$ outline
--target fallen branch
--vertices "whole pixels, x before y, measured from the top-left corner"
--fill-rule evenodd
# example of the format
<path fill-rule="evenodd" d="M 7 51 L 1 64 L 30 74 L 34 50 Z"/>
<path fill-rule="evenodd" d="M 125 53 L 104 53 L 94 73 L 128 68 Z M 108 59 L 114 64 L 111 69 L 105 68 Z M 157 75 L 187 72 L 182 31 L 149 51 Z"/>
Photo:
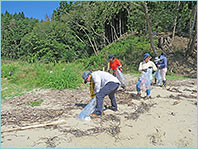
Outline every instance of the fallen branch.
<path fill-rule="evenodd" d="M 35 125 L 22 127 L 14 128 L 6 129 L 1 131 L 1 133 L 8 132 L 16 131 L 20 130 L 24 130 L 28 129 L 37 128 L 48 126 L 50 126 L 62 124 L 66 123 L 66 121 L 64 120 L 58 120 L 60 121 L 56 121 L 48 123 Z"/>

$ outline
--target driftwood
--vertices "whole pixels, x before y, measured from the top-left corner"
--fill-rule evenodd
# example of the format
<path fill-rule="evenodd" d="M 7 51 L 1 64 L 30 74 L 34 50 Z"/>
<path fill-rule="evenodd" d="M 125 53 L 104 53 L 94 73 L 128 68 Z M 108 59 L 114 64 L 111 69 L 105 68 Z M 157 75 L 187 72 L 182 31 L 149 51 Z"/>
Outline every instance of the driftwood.
<path fill-rule="evenodd" d="M 1 133 L 8 132 L 16 131 L 20 130 L 24 130 L 28 129 L 37 128 L 48 126 L 58 125 L 66 123 L 66 121 L 64 120 L 58 120 L 60 121 L 49 122 L 51 123 L 40 124 L 28 126 L 15 128 L 6 129 L 1 131 Z"/>

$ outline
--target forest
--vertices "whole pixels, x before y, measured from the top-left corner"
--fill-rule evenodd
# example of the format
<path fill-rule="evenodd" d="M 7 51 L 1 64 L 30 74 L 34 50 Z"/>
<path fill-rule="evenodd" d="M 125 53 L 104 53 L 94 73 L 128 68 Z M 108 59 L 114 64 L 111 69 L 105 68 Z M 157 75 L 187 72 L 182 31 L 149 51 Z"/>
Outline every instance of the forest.
<path fill-rule="evenodd" d="M 53 16 L 45 16 L 45 20 L 40 21 L 36 19 L 25 17 L 23 12 L 12 14 L 8 12 L 1 14 L 1 54 L 2 58 L 17 60 L 23 60 L 30 63 L 37 62 L 49 63 L 68 62 L 81 61 L 86 60 L 92 56 L 97 56 L 104 52 L 106 57 L 110 52 L 107 47 L 123 38 L 133 37 L 132 41 L 137 40 L 138 44 L 144 45 L 139 48 L 132 43 L 128 45 L 128 51 L 125 47 L 125 53 L 119 52 L 119 48 L 114 54 L 123 60 L 124 64 L 132 56 L 128 53 L 132 53 L 141 58 L 142 51 L 147 50 L 155 56 L 160 52 L 163 51 L 168 54 L 169 50 L 159 45 L 159 35 L 162 33 L 170 33 L 171 42 L 169 49 L 178 50 L 174 46 L 170 46 L 176 36 L 184 37 L 188 38 L 188 44 L 186 48 L 182 49 L 184 55 L 191 56 L 196 52 L 197 22 L 197 3 L 194 1 L 181 1 L 168 2 L 162 1 L 152 2 L 120 2 L 116 1 L 100 2 L 95 1 L 83 2 L 70 2 L 62 1 L 57 9 L 53 11 Z M 133 53 L 133 49 L 138 51 L 138 55 Z M 145 46 L 145 42 L 149 44 Z"/>

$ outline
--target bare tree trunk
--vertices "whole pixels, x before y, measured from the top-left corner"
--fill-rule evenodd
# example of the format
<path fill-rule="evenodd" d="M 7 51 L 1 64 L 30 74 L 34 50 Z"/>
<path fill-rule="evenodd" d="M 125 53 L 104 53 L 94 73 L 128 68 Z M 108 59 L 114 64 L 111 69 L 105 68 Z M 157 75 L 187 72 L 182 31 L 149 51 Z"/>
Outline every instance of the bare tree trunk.
<path fill-rule="evenodd" d="M 111 24 L 111 28 L 112 27 L 116 38 L 114 38 L 116 41 L 118 38 L 118 36 L 117 36 L 115 27 Z M 114 41 L 115 40 L 113 40 L 113 41 Z"/>
<path fill-rule="evenodd" d="M 114 40 L 114 36 L 113 32 L 114 32 L 112 27 L 110 28 L 111 30 L 111 39 L 112 41 L 111 42 L 115 41 Z M 110 26 L 112 26 L 112 22 L 111 21 Z"/>
<path fill-rule="evenodd" d="M 119 17 L 119 26 L 120 36 L 122 36 L 122 23 L 121 20 L 122 22 L 121 14 L 120 12 Z"/>
<path fill-rule="evenodd" d="M 108 39 L 104 34 L 102 35 L 98 34 L 92 26 L 91 28 L 95 34 L 99 36 L 99 37 L 103 36 L 104 38 L 104 42 L 105 40 L 106 39 L 108 44 L 109 44 L 109 40 Z"/>
<path fill-rule="evenodd" d="M 93 36 L 93 40 L 95 47 L 95 49 L 98 56 L 98 51 L 99 53 L 97 45 Z"/>
<path fill-rule="evenodd" d="M 146 23 L 147 21 L 149 35 L 151 47 L 155 54 L 156 55 L 157 55 L 155 45 L 154 47 L 152 32 L 151 25 L 148 12 L 147 2 L 143 2 L 143 5 L 145 13 Z"/>
<path fill-rule="evenodd" d="M 81 25 L 77 22 L 73 21 L 71 15 L 69 13 L 65 12 L 65 14 L 66 14 L 70 17 L 72 22 L 78 26 L 83 29 L 84 32 L 88 38 L 89 41 L 92 47 L 95 54 L 95 55 L 99 55 L 98 54 L 91 40 L 91 39 L 85 30 L 86 29 L 87 31 L 87 28 L 85 26 Z M 79 38 L 78 38 L 79 40 L 81 39 Z M 78 37 L 78 36 L 77 35 L 77 37 Z M 81 40 L 81 42 L 82 42 L 82 41 Z"/>
<path fill-rule="evenodd" d="M 172 40 L 170 44 L 171 47 L 172 45 L 174 40 L 176 29 L 177 20 L 177 16 L 176 14 L 174 22 L 174 26 L 172 36 Z M 180 1 L 178 1 L 177 4 L 177 13 L 180 5 Z"/>
<path fill-rule="evenodd" d="M 189 40 L 186 52 L 186 56 L 191 55 L 192 55 L 194 47 L 196 41 L 197 33 L 197 28 L 195 26 L 197 26 L 197 3 L 195 3 L 192 13 L 192 16 L 194 17 L 191 17 L 190 24 L 189 36 Z M 193 36 L 193 31 L 194 27 L 195 27 L 195 32 Z"/>
<path fill-rule="evenodd" d="M 83 30 L 88 38 L 89 41 L 93 49 L 96 56 L 98 55 L 98 54 L 90 38 L 86 31 L 83 29 Z"/>
<path fill-rule="evenodd" d="M 81 42 L 85 44 L 85 43 L 76 33 L 75 35 Z"/>

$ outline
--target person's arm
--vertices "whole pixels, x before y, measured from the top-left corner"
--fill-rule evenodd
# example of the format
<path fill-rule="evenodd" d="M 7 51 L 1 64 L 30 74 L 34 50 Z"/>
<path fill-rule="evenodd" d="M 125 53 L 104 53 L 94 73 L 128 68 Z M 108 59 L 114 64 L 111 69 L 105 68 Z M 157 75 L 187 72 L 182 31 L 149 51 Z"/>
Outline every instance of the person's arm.
<path fill-rule="evenodd" d="M 139 71 L 141 72 L 143 70 L 142 66 L 142 62 L 141 64 L 140 62 L 138 70 Z"/>
<path fill-rule="evenodd" d="M 148 70 L 144 69 L 143 68 L 143 63 L 142 61 L 139 65 L 138 72 L 139 70 L 142 74 L 142 72 L 146 72 Z"/>
<path fill-rule="evenodd" d="M 116 58 L 116 63 L 120 71 L 122 72 L 122 66 L 119 60 L 117 59 Z"/>
<path fill-rule="evenodd" d="M 117 64 L 121 69 L 122 66 L 119 60 L 117 58 Z"/>
<path fill-rule="evenodd" d="M 97 94 L 100 90 L 101 84 L 101 80 L 100 76 L 96 75 L 94 75 L 92 76 L 93 80 L 94 84 L 95 84 L 94 89 L 94 93 Z"/>
<path fill-rule="evenodd" d="M 164 57 L 161 64 L 160 62 L 160 68 L 159 66 L 160 69 L 168 67 L 167 66 L 167 59 L 165 58 Z"/>
<path fill-rule="evenodd" d="M 152 69 L 155 71 L 157 71 L 157 69 L 156 65 L 152 62 Z"/>

